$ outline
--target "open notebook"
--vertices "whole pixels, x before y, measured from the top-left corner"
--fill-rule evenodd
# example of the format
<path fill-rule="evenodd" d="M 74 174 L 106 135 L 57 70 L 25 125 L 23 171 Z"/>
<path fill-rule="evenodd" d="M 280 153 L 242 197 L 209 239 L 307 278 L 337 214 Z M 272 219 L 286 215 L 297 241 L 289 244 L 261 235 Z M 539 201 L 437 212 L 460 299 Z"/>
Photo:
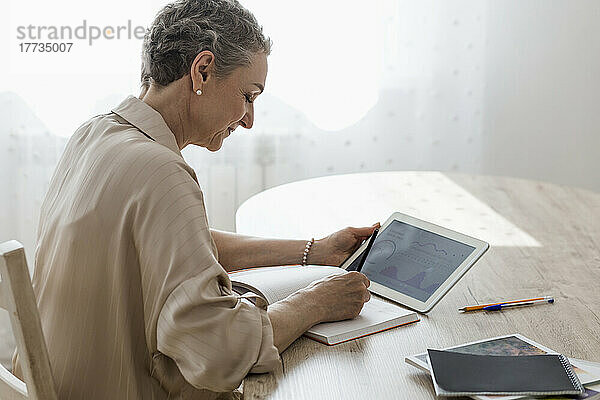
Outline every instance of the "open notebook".
<path fill-rule="evenodd" d="M 272 304 L 307 286 L 312 282 L 331 275 L 346 273 L 343 269 L 326 266 L 280 266 L 278 267 L 265 267 L 248 269 L 230 273 L 233 289 L 238 293 L 242 294 L 250 291 L 263 297 L 268 304 Z M 406 324 L 418 321 L 418 315 L 414 312 L 372 296 L 370 301 L 365 304 L 360 314 L 354 319 L 335 322 L 320 323 L 309 329 L 304 335 L 310 338 L 329 345 L 336 344 Z"/>

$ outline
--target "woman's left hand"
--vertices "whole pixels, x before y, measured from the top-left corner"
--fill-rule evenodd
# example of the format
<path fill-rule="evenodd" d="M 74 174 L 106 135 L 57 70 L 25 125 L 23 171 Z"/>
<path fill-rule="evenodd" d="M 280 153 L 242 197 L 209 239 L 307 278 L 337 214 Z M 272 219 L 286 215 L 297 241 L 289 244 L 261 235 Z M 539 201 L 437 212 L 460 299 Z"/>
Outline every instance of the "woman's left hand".
<path fill-rule="evenodd" d="M 339 266 L 362 244 L 364 240 L 368 239 L 375 229 L 380 227 L 379 222 L 370 227 L 356 228 L 352 227 L 348 227 L 334 233 L 322 239 L 315 241 L 314 248 L 310 250 L 314 257 L 309 256 L 308 263 L 320 264 L 325 265 Z"/>

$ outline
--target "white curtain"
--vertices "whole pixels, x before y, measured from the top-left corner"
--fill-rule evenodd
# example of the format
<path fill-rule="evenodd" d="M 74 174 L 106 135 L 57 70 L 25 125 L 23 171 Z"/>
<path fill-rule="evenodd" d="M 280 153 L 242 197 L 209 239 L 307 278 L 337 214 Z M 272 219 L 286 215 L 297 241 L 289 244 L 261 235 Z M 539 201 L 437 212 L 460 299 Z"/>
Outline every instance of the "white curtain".
<path fill-rule="evenodd" d="M 280 184 L 310 177 L 361 171 L 423 169 L 463 171 L 478 171 L 481 162 L 482 104 L 484 82 L 485 20 L 486 3 L 473 1 L 451 2 L 429 1 L 390 1 L 376 2 L 366 10 L 363 2 L 334 1 L 294 3 L 288 13 L 295 18 L 282 18 L 284 5 L 256 1 L 256 12 L 274 40 L 266 93 L 257 100 L 254 133 L 237 132 L 216 156 L 193 148 L 185 152 L 186 157 L 198 172 L 207 192 L 207 205 L 214 223 L 224 228 L 233 228 L 233 212 L 240 203 L 256 192 Z"/>

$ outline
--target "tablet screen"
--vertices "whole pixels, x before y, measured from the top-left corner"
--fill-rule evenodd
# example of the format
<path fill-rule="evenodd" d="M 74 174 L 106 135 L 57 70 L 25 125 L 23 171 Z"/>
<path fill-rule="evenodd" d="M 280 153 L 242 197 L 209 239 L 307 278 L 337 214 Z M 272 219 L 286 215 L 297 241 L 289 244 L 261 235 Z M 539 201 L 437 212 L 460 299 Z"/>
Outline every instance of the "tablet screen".
<path fill-rule="evenodd" d="M 430 297 L 476 248 L 400 221 L 394 220 L 377 237 L 361 271 L 371 280 L 423 302 L 427 301 Z M 356 270 L 361 258 L 359 255 L 346 270 Z"/>

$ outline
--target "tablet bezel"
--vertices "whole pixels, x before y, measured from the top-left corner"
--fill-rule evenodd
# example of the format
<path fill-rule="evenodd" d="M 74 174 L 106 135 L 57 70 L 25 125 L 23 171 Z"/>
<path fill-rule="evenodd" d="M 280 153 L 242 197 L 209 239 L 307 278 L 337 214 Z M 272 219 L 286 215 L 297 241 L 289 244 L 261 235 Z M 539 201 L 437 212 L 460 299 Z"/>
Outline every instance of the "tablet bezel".
<path fill-rule="evenodd" d="M 490 245 L 483 241 L 460 233 L 416 218 L 399 212 L 394 212 L 380 228 L 380 234 L 394 221 L 399 221 L 436 234 L 455 241 L 474 247 L 472 252 L 456 269 L 432 295 L 424 302 L 376 282 L 371 281 L 369 291 L 398 303 L 421 313 L 426 313 L 432 309 L 441 299 L 488 249 Z M 340 267 L 346 270 L 358 256 L 362 254 L 369 241 L 364 242 Z"/>

